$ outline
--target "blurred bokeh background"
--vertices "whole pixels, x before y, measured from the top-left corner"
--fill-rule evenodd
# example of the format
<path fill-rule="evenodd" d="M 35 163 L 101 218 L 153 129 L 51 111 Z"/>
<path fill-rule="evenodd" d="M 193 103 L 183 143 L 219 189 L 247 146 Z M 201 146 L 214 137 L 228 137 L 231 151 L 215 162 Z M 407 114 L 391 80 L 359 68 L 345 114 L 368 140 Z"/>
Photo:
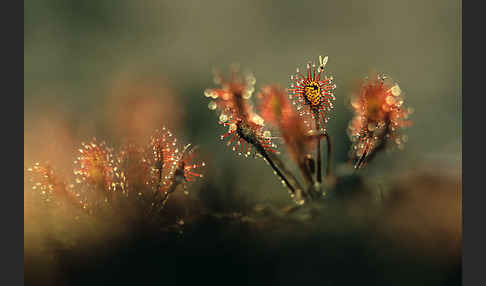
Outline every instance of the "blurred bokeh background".
<path fill-rule="evenodd" d="M 327 129 L 335 141 L 335 167 L 346 161 L 350 143 L 345 131 L 352 114 L 348 104 L 352 85 L 371 70 L 386 73 L 400 84 L 407 106 L 414 107 L 413 126 L 404 132 L 409 136 L 404 150 L 381 155 L 363 173 L 380 183 L 430 174 L 453 182 L 438 187 L 425 178 L 418 189 L 443 190 L 424 199 L 413 200 L 413 210 L 404 211 L 404 216 L 419 221 L 431 213 L 423 210 L 432 205 L 433 212 L 448 214 L 437 219 L 455 235 L 461 222 L 458 197 L 461 173 L 461 0 L 401 1 L 370 0 L 312 1 L 156 1 L 127 1 L 25 0 L 24 6 L 24 163 L 49 160 L 63 172 L 69 174 L 74 154 L 80 143 L 94 136 L 107 141 L 108 145 L 118 146 L 126 137 L 144 143 L 153 129 L 165 124 L 184 142 L 200 145 L 200 157 L 207 162 L 204 179 L 193 187 L 195 192 L 212 190 L 235 209 L 241 204 L 268 202 L 284 205 L 289 202 L 287 193 L 263 161 L 239 158 L 218 139 L 223 130 L 217 123 L 217 115 L 207 108 L 208 101 L 203 95 L 204 89 L 214 87 L 211 70 L 215 67 L 226 71 L 231 63 L 239 63 L 242 69 L 252 71 L 257 78 L 256 89 L 265 84 L 276 83 L 286 87 L 296 67 L 303 67 L 308 60 L 316 60 L 319 55 L 329 55 L 328 69 L 336 80 L 336 106 Z M 39 217 L 34 216 L 36 203 L 25 195 L 25 227 L 26 249 L 39 247 L 36 239 L 42 228 Z M 431 241 L 426 234 L 417 241 Z M 426 213 L 418 217 L 416 209 Z"/>

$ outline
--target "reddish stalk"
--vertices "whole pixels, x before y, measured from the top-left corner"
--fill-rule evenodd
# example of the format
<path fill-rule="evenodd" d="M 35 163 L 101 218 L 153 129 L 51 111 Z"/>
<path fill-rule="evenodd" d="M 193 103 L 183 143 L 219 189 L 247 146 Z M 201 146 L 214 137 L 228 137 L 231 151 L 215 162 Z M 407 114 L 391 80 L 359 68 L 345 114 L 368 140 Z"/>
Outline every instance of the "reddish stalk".
<path fill-rule="evenodd" d="M 323 135 L 326 140 L 327 144 L 327 165 L 326 174 L 326 178 L 330 178 L 332 174 L 331 175 L 332 165 L 332 154 L 333 152 L 331 138 L 327 132 L 323 132 L 325 133 Z"/>
<path fill-rule="evenodd" d="M 322 181 L 322 168 L 321 149 L 321 145 L 320 143 L 321 139 L 319 135 L 316 140 L 317 140 L 316 148 L 317 166 L 317 182 L 320 184 Z M 315 122 L 317 131 L 320 133 L 321 129 L 319 119 L 320 121 L 319 113 L 317 112 L 314 113 L 315 117 Z"/>

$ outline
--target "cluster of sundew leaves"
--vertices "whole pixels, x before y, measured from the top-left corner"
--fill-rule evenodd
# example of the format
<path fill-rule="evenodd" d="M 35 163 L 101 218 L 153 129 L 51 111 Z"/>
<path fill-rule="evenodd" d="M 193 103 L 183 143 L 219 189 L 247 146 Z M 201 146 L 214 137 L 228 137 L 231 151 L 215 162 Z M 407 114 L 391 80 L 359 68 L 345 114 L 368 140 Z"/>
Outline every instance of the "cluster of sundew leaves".
<path fill-rule="evenodd" d="M 320 55 L 318 65 L 311 61 L 307 62 L 305 75 L 303 75 L 298 67 L 295 74 L 290 76 L 291 81 L 289 90 L 289 96 L 293 101 L 299 114 L 304 118 L 304 121 L 310 128 L 313 123 L 306 119 L 310 117 L 314 119 L 314 122 L 320 125 L 315 128 L 325 130 L 325 126 L 328 121 L 330 111 L 334 108 L 333 102 L 336 99 L 334 93 L 336 86 L 333 82 L 333 77 L 326 74 L 325 69 L 328 60 L 327 56 L 323 58 Z"/>
<path fill-rule="evenodd" d="M 222 85 L 220 89 L 206 89 L 204 95 L 212 100 L 208 104 L 208 109 L 220 111 L 219 123 L 228 127 L 229 131 L 221 136 L 221 140 L 230 139 L 226 145 L 230 146 L 235 142 L 237 142 L 233 149 L 240 154 L 251 155 L 246 150 L 244 146 L 245 141 L 251 145 L 259 145 L 248 139 L 248 134 L 258 134 L 260 138 L 271 139 L 270 131 L 263 131 L 263 119 L 271 121 L 277 115 L 281 116 L 283 112 L 274 108 L 284 108 L 285 104 L 275 104 L 276 96 L 266 101 L 267 105 L 263 107 L 263 118 L 253 111 L 250 99 L 254 90 L 255 78 L 251 75 L 244 80 L 233 70 L 230 80 L 226 81 L 221 75 L 216 74 L 214 83 Z M 298 136 L 287 136 L 284 141 L 294 155 L 294 160 L 300 163 L 301 158 L 308 158 L 309 154 L 295 156 L 295 149 L 299 153 L 307 153 L 310 137 L 320 140 L 322 132 L 326 132 L 326 126 L 329 116 L 329 112 L 334 108 L 333 103 L 336 99 L 334 92 L 336 86 L 333 82 L 333 77 L 325 73 L 325 67 L 329 58 L 320 56 L 318 66 L 310 60 L 306 65 L 306 76 L 301 73 L 298 67 L 295 75 L 290 76 L 291 82 L 288 97 L 296 108 L 301 121 L 307 126 L 306 132 L 298 124 L 294 124 L 295 129 L 286 135 L 300 135 Z M 373 113 L 370 109 L 370 99 L 373 100 L 373 96 L 361 96 L 352 102 L 356 115 L 349 125 L 348 131 L 354 143 L 350 152 L 352 157 L 362 156 L 372 152 L 371 148 L 375 148 L 378 144 L 389 139 L 402 148 L 407 136 L 398 136 L 398 129 L 411 124 L 405 120 L 412 111 L 410 108 L 406 110 L 399 108 L 403 103 L 403 99 L 399 98 L 400 92 L 398 85 L 386 90 L 396 97 L 384 96 L 385 103 L 378 106 L 387 114 L 386 119 L 374 119 Z M 278 126 L 283 135 L 286 130 L 281 117 L 273 124 Z M 298 144 L 291 146 L 289 138 L 293 139 L 297 138 Z M 378 137 L 380 131 L 384 126 L 383 138 Z M 267 86 L 267 96 L 276 92 L 268 92 L 272 86 Z M 290 188 L 283 177 L 280 175 L 282 182 Z M 265 92 L 259 94 L 264 98 Z M 264 155 L 264 159 L 269 163 L 268 159 Z M 274 167 L 274 174 L 278 171 Z M 275 147 L 272 142 L 270 147 Z"/>
<path fill-rule="evenodd" d="M 78 149 L 79 155 L 75 161 L 74 160 L 75 167 L 73 171 L 76 178 L 76 183 L 81 184 L 81 183 L 86 184 L 91 187 L 98 187 L 109 192 L 115 191 L 117 183 L 116 178 L 119 170 L 117 162 L 115 159 L 114 153 L 112 148 L 107 147 L 105 142 L 97 142 L 96 138 L 94 138 L 88 143 L 81 142 L 82 148 Z"/>
<path fill-rule="evenodd" d="M 145 152 L 145 148 L 133 143 L 129 142 L 125 142 L 120 148 L 116 156 L 116 160 L 119 172 L 118 177 L 122 179 L 121 189 L 123 194 L 127 194 L 130 192 L 134 192 L 138 188 L 145 185 L 146 178 L 150 172 L 151 168 L 145 162 L 144 154 Z"/>
<path fill-rule="evenodd" d="M 264 120 L 278 130 L 278 134 L 280 135 L 292 158 L 301 168 L 304 168 L 303 163 L 304 157 L 308 154 L 315 141 L 311 139 L 312 130 L 304 123 L 304 119 L 298 114 L 287 93 L 286 90 L 277 85 L 269 85 L 262 88 L 261 92 L 258 94 L 259 102 L 259 110 Z"/>
<path fill-rule="evenodd" d="M 193 181 L 195 177 L 203 177 L 202 174 L 194 172 L 193 170 L 205 166 L 205 162 L 195 163 L 191 163 L 195 155 L 192 149 L 190 151 L 186 148 L 181 150 L 177 143 L 177 138 L 166 128 L 164 127 L 160 130 L 156 130 L 151 137 L 149 147 L 143 159 L 143 163 L 149 167 L 149 176 L 145 179 L 145 184 L 151 187 L 153 191 L 159 191 L 166 192 L 172 183 L 178 169 L 183 170 L 183 181 L 188 182 Z"/>
<path fill-rule="evenodd" d="M 63 182 L 60 182 L 55 173 L 53 169 L 50 165 L 42 165 L 38 162 L 36 162 L 33 167 L 26 169 L 33 174 L 29 177 L 29 181 L 33 184 L 32 187 L 33 190 L 39 190 L 41 196 L 46 202 L 50 202 L 54 192 L 60 188 L 64 189 L 65 186 Z"/>
<path fill-rule="evenodd" d="M 66 184 L 65 180 L 57 174 L 53 167 L 49 163 L 41 164 L 40 162 L 36 162 L 33 166 L 27 169 L 29 173 L 29 180 L 32 184 L 32 190 L 36 191 L 44 202 L 60 205 L 67 201 L 68 202 L 84 208 L 84 204 L 79 198 L 81 194 L 74 192 L 74 184 Z"/>
<path fill-rule="evenodd" d="M 206 89 L 204 93 L 206 97 L 211 99 L 208 105 L 208 109 L 219 111 L 219 124 L 228 127 L 228 131 L 219 137 L 222 140 L 230 139 L 226 144 L 230 146 L 233 144 L 233 150 L 246 156 L 263 157 L 264 161 L 272 167 L 274 174 L 278 176 L 284 186 L 288 188 L 290 196 L 300 205 L 304 202 L 301 195 L 303 191 L 301 185 L 298 181 L 275 155 L 280 153 L 275 149 L 276 145 L 270 140 L 276 137 L 271 137 L 271 131 L 265 129 L 264 120 L 258 113 L 254 111 L 251 100 L 254 87 L 256 81 L 253 75 L 247 75 L 245 79 L 233 70 L 228 81 L 220 75 L 216 73 L 215 83 L 220 85 L 220 88 L 212 89 Z M 286 128 L 284 131 L 284 142 L 291 150 L 291 152 L 300 152 L 307 149 L 308 137 L 306 133 L 307 129 L 301 117 L 295 111 L 288 95 L 285 90 L 278 90 L 283 92 L 286 97 L 284 103 L 290 106 L 292 113 L 286 112 L 288 118 L 291 122 L 287 122 L 283 126 L 278 123 L 274 122 L 274 126 Z M 262 86 L 262 93 L 264 94 L 274 86 Z M 302 144 L 293 144 L 302 139 L 306 143 Z M 302 161 L 302 156 L 296 156 L 298 161 Z M 260 107 L 265 104 L 260 100 Z M 250 151 L 253 146 L 254 152 Z M 258 110 L 263 111 L 264 107 Z"/>
<path fill-rule="evenodd" d="M 124 170 L 120 167 L 121 157 L 115 152 L 114 148 L 108 147 L 104 141 L 99 142 L 95 137 L 87 143 L 81 142 L 82 148 L 78 149 L 78 156 L 74 162 L 74 166 L 73 172 L 75 177 L 76 189 L 83 204 L 83 208 L 90 213 L 96 213 L 111 205 L 120 195 L 124 197 L 128 196 L 128 179 Z"/>
<path fill-rule="evenodd" d="M 156 130 L 150 139 L 150 143 L 145 155 L 142 160 L 144 164 L 148 167 L 148 176 L 146 177 L 145 184 L 151 187 L 152 191 L 156 192 L 157 191 L 166 190 L 170 183 L 170 179 L 173 175 L 175 169 L 179 158 L 179 149 L 177 145 L 177 138 L 168 130 L 165 127 L 160 130 Z"/>
<path fill-rule="evenodd" d="M 79 155 L 74 162 L 74 183 L 67 184 L 64 179 L 60 178 L 49 164 L 42 165 L 38 162 L 28 169 L 33 190 L 38 191 L 43 199 L 48 202 L 53 201 L 60 203 L 67 201 L 81 208 L 91 214 L 95 213 L 110 205 L 114 199 L 142 196 L 150 198 L 155 198 L 154 194 L 168 192 L 168 188 L 173 184 L 172 192 L 181 183 L 187 191 L 186 183 L 192 181 L 197 177 L 203 176 L 193 170 L 205 166 L 205 162 L 193 163 L 195 154 L 190 149 L 185 152 L 180 152 L 175 139 L 171 132 L 164 127 L 154 133 L 148 146 L 140 147 L 133 144 L 127 144 L 121 147 L 118 153 L 112 148 L 108 148 L 104 142 L 99 142 L 95 139 L 87 143 L 82 143 L 82 148 L 78 150 Z M 158 178 L 161 165 L 164 170 L 160 180 Z M 155 203 L 149 200 L 149 204 Z"/>
<path fill-rule="evenodd" d="M 365 157 L 375 151 L 376 147 L 385 142 L 392 142 L 391 146 L 395 146 L 402 151 L 404 144 L 407 140 L 407 136 L 400 133 L 400 129 L 411 124 L 408 118 L 413 111 L 412 109 L 403 107 L 404 100 L 402 91 L 397 83 L 387 76 L 382 74 L 376 74 L 364 79 L 359 90 L 351 97 L 351 106 L 355 114 L 348 126 L 348 134 L 352 142 L 352 146 L 349 154 L 351 158 L 356 159 L 361 157 Z"/>
<path fill-rule="evenodd" d="M 209 110 L 216 110 L 220 113 L 218 123 L 228 128 L 228 131 L 220 136 L 221 140 L 229 139 L 225 145 L 229 146 L 239 155 L 257 158 L 261 157 L 261 152 L 254 147 L 258 145 L 268 152 L 277 152 L 277 146 L 272 141 L 270 130 L 265 130 L 264 121 L 262 117 L 255 112 L 251 100 L 255 87 L 256 80 L 253 74 L 249 73 L 243 78 L 235 68 L 232 72 L 229 80 L 227 80 L 218 73 L 215 73 L 214 82 L 221 88 L 207 89 L 204 92 L 205 96 L 211 99 L 208 105 Z"/>

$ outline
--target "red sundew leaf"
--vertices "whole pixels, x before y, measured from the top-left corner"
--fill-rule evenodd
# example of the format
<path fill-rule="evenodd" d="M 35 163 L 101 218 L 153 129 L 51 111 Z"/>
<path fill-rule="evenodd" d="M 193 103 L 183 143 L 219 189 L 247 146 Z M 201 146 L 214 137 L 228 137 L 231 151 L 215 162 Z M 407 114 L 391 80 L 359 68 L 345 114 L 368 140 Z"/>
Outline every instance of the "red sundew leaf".
<path fill-rule="evenodd" d="M 348 127 L 348 133 L 353 143 L 350 155 L 353 158 L 358 160 L 357 166 L 362 165 L 366 158 L 385 142 L 389 142 L 403 149 L 404 138 L 399 132 L 402 128 L 411 125 L 411 121 L 407 120 L 411 110 L 403 108 L 403 102 L 402 93 L 398 84 L 394 83 L 387 76 L 378 74 L 373 74 L 368 78 L 364 79 L 358 91 L 354 95 L 351 100 L 351 105 L 355 114 Z"/>
<path fill-rule="evenodd" d="M 309 140 L 308 134 L 310 130 L 304 123 L 304 118 L 301 117 L 294 108 L 285 90 L 275 85 L 264 86 L 258 96 L 260 100 L 260 110 L 263 118 L 277 127 L 282 137 L 287 148 L 296 162 L 300 162 L 308 152 L 315 140 Z"/>
<path fill-rule="evenodd" d="M 253 111 L 253 107 L 250 101 L 251 96 L 254 90 L 255 79 L 251 74 L 244 78 L 236 70 L 232 70 L 229 81 L 218 73 L 216 76 L 216 82 L 222 86 L 218 89 L 206 89 L 205 96 L 213 100 L 209 103 L 209 108 L 221 112 L 219 119 L 219 123 L 229 128 L 227 132 L 220 136 L 221 140 L 229 139 L 227 145 L 229 146 L 240 155 L 249 156 L 253 153 L 255 155 L 261 151 L 255 149 L 265 150 L 271 152 L 276 152 L 276 147 L 271 141 L 270 137 L 266 135 L 263 124 L 264 120 L 258 114 Z"/>
<path fill-rule="evenodd" d="M 333 77 L 324 74 L 324 69 L 327 62 L 327 56 L 324 60 L 320 56 L 320 61 L 318 65 L 308 61 L 306 68 L 306 75 L 302 74 L 298 68 L 297 69 L 296 74 L 291 76 L 291 84 L 288 90 L 291 97 L 298 106 L 299 114 L 303 116 L 312 116 L 319 125 L 320 128 L 324 128 L 328 118 L 328 113 L 332 110 L 335 99 L 333 92 L 336 86 L 333 82 Z"/>

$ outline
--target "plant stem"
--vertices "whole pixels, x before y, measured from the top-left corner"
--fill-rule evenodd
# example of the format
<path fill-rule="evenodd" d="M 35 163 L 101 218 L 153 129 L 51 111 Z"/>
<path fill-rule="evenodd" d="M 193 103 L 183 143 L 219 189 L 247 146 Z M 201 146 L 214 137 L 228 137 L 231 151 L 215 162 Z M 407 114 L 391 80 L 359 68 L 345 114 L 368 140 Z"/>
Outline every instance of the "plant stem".
<path fill-rule="evenodd" d="M 288 180 L 285 176 L 275 164 L 273 160 L 272 160 L 265 150 L 260 150 L 260 154 L 264 157 L 272 168 L 277 174 L 284 182 L 285 184 L 290 190 L 294 195 L 296 191 L 294 187 L 290 184 Z"/>
<path fill-rule="evenodd" d="M 150 204 L 151 202 L 151 207 L 148 213 L 148 215 L 151 215 L 155 210 L 157 206 L 157 203 L 155 203 L 156 199 L 158 196 L 160 192 L 160 189 L 162 181 L 162 168 L 158 168 L 159 173 L 158 171 L 159 176 L 158 177 L 158 181 L 156 186 L 156 190 L 153 193 L 152 200 L 151 198 Z"/>
<path fill-rule="evenodd" d="M 332 161 L 333 157 L 332 159 L 333 150 L 331 138 L 327 132 L 323 132 L 325 133 L 323 134 L 326 139 L 327 145 L 327 163 L 326 176 L 328 179 L 331 175 Z"/>
<path fill-rule="evenodd" d="M 175 176 L 174 176 L 172 180 L 172 182 L 168 190 L 163 194 L 163 198 L 155 205 L 155 209 L 156 213 L 157 214 L 163 211 L 171 193 L 173 193 L 182 181 Z M 158 215 L 157 217 L 156 215 L 154 219 L 157 219 Z"/>
<path fill-rule="evenodd" d="M 317 164 L 317 182 L 320 183 L 322 182 L 322 170 L 321 149 L 321 145 L 320 143 L 321 139 L 319 135 L 316 140 L 317 140 L 316 148 Z M 315 122 L 317 131 L 320 132 L 321 130 L 319 119 L 320 119 L 318 113 L 315 113 Z"/>
<path fill-rule="evenodd" d="M 311 172 L 311 171 L 307 164 L 306 158 L 302 159 L 298 162 L 299 169 L 301 170 L 302 176 L 304 179 L 307 185 L 311 185 L 311 187 L 314 183 L 313 172 Z"/>
<path fill-rule="evenodd" d="M 385 119 L 385 129 L 382 133 L 381 135 L 381 139 L 379 139 L 379 143 L 370 153 L 366 150 L 360 158 L 355 165 L 355 169 L 358 169 L 362 167 L 365 163 L 369 163 L 376 155 L 378 152 L 384 150 L 386 146 L 387 140 L 386 136 L 389 132 L 390 126 L 390 120 L 388 116 Z M 376 137 L 372 133 L 371 138 L 372 138 Z"/>
<path fill-rule="evenodd" d="M 248 143 L 254 146 L 256 151 L 266 160 L 274 171 L 279 177 L 287 188 L 289 189 L 293 196 L 299 195 L 303 192 L 302 188 L 292 173 L 289 172 L 278 158 L 271 153 L 267 152 L 267 151 L 261 141 L 261 139 L 249 125 L 247 122 L 242 121 L 237 127 L 238 136 Z M 290 177 L 295 184 L 295 188 L 289 181 L 288 177 Z M 298 195 L 296 191 L 301 191 Z"/>

